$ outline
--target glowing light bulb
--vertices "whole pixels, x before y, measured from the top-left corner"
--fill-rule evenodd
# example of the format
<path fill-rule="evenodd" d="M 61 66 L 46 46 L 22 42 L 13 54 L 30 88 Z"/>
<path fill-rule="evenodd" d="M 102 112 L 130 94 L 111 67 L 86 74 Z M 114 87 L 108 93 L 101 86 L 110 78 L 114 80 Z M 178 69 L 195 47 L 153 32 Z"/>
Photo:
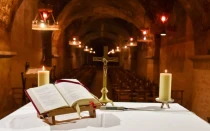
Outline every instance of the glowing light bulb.
<path fill-rule="evenodd" d="M 143 35 L 146 35 L 147 33 L 147 31 L 145 29 L 143 32 Z"/>
<path fill-rule="evenodd" d="M 143 39 L 146 40 L 146 36 L 145 35 Z"/>
<path fill-rule="evenodd" d="M 45 28 L 45 24 L 44 23 L 40 23 L 40 27 L 43 28 Z"/>
<path fill-rule="evenodd" d="M 124 48 L 127 48 L 127 46 L 124 46 Z"/>
<path fill-rule="evenodd" d="M 76 38 L 74 36 L 73 40 L 76 41 Z"/>
<path fill-rule="evenodd" d="M 48 16 L 46 12 L 43 12 L 43 17 L 45 20 Z"/>
<path fill-rule="evenodd" d="M 133 41 L 133 38 L 131 36 L 130 41 Z"/>
<path fill-rule="evenodd" d="M 166 16 L 162 15 L 161 17 L 161 21 L 164 23 L 167 19 Z"/>
<path fill-rule="evenodd" d="M 79 48 L 81 48 L 81 45 L 79 45 Z"/>
<path fill-rule="evenodd" d="M 167 69 L 165 69 L 165 73 L 167 73 Z"/>

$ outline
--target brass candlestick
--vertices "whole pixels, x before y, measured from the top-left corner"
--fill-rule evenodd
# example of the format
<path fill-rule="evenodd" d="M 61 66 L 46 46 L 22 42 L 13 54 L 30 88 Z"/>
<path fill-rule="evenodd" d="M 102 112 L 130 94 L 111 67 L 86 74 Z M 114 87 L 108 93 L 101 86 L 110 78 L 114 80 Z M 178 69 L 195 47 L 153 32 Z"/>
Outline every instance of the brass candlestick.
<path fill-rule="evenodd" d="M 114 106 L 113 101 L 108 98 L 107 95 L 108 92 L 107 87 L 107 65 L 108 61 L 104 58 L 103 59 L 103 64 L 104 62 L 103 69 L 103 86 L 101 90 L 102 95 L 100 99 L 98 100 L 104 105 L 108 104 L 106 103 L 111 103 L 112 105 L 113 106 Z"/>

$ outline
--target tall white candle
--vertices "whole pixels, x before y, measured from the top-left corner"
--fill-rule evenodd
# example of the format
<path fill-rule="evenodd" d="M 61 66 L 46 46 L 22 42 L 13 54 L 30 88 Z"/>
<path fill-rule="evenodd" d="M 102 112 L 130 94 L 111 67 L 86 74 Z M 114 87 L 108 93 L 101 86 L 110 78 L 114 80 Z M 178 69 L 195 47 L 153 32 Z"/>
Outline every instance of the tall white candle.
<path fill-rule="evenodd" d="M 50 75 L 49 71 L 45 70 L 44 65 L 41 71 L 38 71 L 38 86 L 45 85 L 45 84 L 49 84 Z"/>
<path fill-rule="evenodd" d="M 160 73 L 159 89 L 159 100 L 168 101 L 171 99 L 171 89 L 172 75 L 171 73 L 167 73 L 167 70 L 165 70 L 165 73 Z"/>

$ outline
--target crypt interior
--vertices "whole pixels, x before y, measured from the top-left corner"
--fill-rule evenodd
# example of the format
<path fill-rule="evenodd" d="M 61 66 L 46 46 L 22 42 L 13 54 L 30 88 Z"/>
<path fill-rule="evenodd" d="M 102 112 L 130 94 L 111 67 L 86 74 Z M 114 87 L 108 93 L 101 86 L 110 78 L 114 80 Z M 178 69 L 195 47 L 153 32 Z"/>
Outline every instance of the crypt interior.
<path fill-rule="evenodd" d="M 31 88 L 37 86 L 37 77 L 26 73 L 29 68 L 40 68 L 44 65 L 51 70 L 50 81 L 53 83 L 56 79 L 67 78 L 73 78 L 79 80 L 90 89 L 92 93 L 99 97 L 101 96 L 103 68 L 103 62 L 92 61 L 94 57 L 103 57 L 104 53 L 110 57 L 117 57 L 119 62 L 108 62 L 108 74 L 107 87 L 109 91 L 108 96 L 114 101 L 141 102 L 155 102 L 155 98 L 158 94 L 159 78 L 160 74 L 166 70 L 172 74 L 172 96 L 175 101 L 205 120 L 210 116 L 210 65 L 210 19 L 209 15 L 210 9 L 210 0 L 0 0 L 0 19 L 0 119 L 29 102 L 25 97 L 23 89 Z M 39 17 L 38 9 L 49 8 L 53 10 L 52 14 L 60 30 L 42 31 L 32 29 L 32 21 Z M 108 52 L 103 51 L 106 45 L 108 48 Z M 84 51 L 87 45 L 89 51 Z M 53 22 L 53 17 L 48 19 Z M 82 45 L 73 45 L 78 43 Z"/>

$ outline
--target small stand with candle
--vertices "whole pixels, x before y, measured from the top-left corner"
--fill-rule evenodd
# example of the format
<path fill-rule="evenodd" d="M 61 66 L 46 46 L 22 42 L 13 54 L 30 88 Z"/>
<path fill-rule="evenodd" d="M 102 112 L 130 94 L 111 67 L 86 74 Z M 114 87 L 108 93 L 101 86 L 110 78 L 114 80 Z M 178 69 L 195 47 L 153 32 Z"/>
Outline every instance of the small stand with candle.
<path fill-rule="evenodd" d="M 160 73 L 159 89 L 159 98 L 156 98 L 156 102 L 157 101 L 162 103 L 161 107 L 162 109 L 165 103 L 169 109 L 170 108 L 169 103 L 174 102 L 174 101 L 171 97 L 171 89 L 172 75 L 171 73 L 167 73 L 167 70 L 165 70 L 165 73 Z"/>

